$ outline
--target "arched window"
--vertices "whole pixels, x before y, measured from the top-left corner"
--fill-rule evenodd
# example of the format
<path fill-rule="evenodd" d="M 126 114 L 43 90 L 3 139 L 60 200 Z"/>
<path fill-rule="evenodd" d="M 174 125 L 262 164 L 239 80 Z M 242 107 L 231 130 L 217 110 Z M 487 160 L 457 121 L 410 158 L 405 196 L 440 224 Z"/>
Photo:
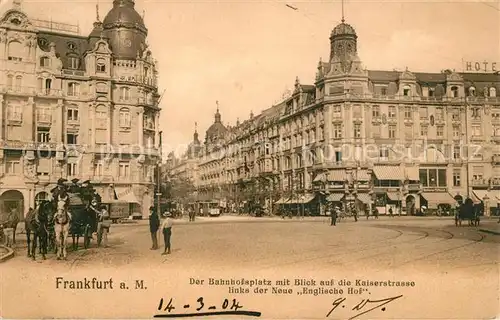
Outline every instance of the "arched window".
<path fill-rule="evenodd" d="M 8 60 L 15 61 L 22 61 L 22 59 L 24 55 L 24 49 L 23 45 L 19 42 L 15 41 L 13 41 L 9 43 L 8 48 Z"/>
<path fill-rule="evenodd" d="M 70 96 L 78 96 L 79 94 L 79 84 L 74 82 L 70 82 L 69 84 L 68 82 L 68 88 L 67 95 Z"/>
<path fill-rule="evenodd" d="M 106 63 L 105 59 L 99 58 L 96 63 L 96 72 L 101 73 L 107 72 L 106 71 Z"/>
<path fill-rule="evenodd" d="M 492 97 L 496 97 L 496 88 L 494 87 L 490 87 L 489 92 L 489 96 Z"/>
<path fill-rule="evenodd" d="M 46 94 L 49 94 L 51 90 L 51 84 L 52 80 L 50 79 L 46 79 L 45 82 L 45 90 Z"/>
<path fill-rule="evenodd" d="M 121 87 L 120 90 L 120 97 L 119 95 L 120 100 L 129 100 L 130 98 L 130 88 L 126 87 Z"/>
<path fill-rule="evenodd" d="M 119 123 L 120 127 L 130 127 L 131 120 L 130 117 L 130 112 L 128 108 L 121 108 L 119 112 Z"/>
<path fill-rule="evenodd" d="M 49 67 L 50 65 L 50 59 L 47 57 L 41 57 L 40 60 L 40 66 L 43 67 Z"/>
<path fill-rule="evenodd" d="M 469 88 L 469 96 L 474 96 L 476 95 L 476 91 L 475 86 L 474 88 L 473 86 Z"/>
<path fill-rule="evenodd" d="M 19 75 L 17 77 L 16 75 L 15 84 L 15 90 L 17 91 L 21 91 L 22 85 L 22 77 L 23 76 Z"/>
<path fill-rule="evenodd" d="M 458 87 L 455 86 L 451 87 L 452 98 L 453 97 L 455 98 L 459 96 L 458 91 Z"/>

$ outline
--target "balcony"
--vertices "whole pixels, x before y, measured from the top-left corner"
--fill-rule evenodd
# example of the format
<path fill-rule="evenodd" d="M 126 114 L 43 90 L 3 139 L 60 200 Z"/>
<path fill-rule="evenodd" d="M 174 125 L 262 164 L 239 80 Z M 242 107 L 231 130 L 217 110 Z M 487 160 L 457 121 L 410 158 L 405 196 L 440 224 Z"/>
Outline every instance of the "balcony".
<path fill-rule="evenodd" d="M 85 72 L 81 70 L 65 69 L 63 69 L 62 72 L 63 75 L 76 76 L 80 77 L 84 77 L 85 76 Z"/>
<path fill-rule="evenodd" d="M 49 114 L 37 114 L 37 123 L 40 124 L 49 124 L 49 126 L 52 122 L 52 116 Z"/>
<path fill-rule="evenodd" d="M 488 187 L 489 185 L 489 183 L 487 179 L 476 179 L 471 181 L 471 185 L 475 187 Z"/>

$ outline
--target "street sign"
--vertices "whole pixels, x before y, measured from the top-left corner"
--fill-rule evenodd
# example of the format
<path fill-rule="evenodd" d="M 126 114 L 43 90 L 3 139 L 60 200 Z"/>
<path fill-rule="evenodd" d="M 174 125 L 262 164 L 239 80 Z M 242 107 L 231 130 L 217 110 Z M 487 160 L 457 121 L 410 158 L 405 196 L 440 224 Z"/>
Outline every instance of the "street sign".
<path fill-rule="evenodd" d="M 155 195 L 157 196 L 161 196 L 163 194 L 161 193 L 156 193 Z"/>

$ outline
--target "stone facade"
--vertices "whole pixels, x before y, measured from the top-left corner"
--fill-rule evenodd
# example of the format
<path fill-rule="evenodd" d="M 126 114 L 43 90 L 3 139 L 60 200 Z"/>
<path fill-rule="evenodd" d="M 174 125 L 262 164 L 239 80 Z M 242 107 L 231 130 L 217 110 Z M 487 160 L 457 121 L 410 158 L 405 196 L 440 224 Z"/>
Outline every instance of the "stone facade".
<path fill-rule="evenodd" d="M 233 127 L 221 127 L 219 109 L 213 126 L 208 130 L 203 151 L 198 159 L 196 184 L 200 193 L 206 193 L 210 198 L 228 200 L 252 183 L 259 190 L 274 203 L 306 203 L 315 197 L 334 202 L 354 202 L 361 208 L 378 207 L 381 213 L 387 212 L 388 208 L 398 206 L 405 213 L 413 213 L 422 206 L 435 209 L 441 204 L 453 206 L 457 199 L 469 197 L 478 202 L 483 200 L 487 207 L 495 206 L 500 200 L 500 79 L 499 73 L 457 73 L 451 70 L 445 70 L 438 73 L 416 73 L 409 71 L 374 71 L 365 69 L 357 53 L 357 36 L 353 27 L 343 22 L 332 30 L 330 60 L 319 61 L 314 85 L 303 85 L 296 79 L 294 92 L 280 103 Z"/>
<path fill-rule="evenodd" d="M 147 31 L 141 17 L 134 11 L 134 2 L 130 0 L 114 0 L 112 10 L 101 23 L 98 16 L 90 36 L 78 35 L 76 26 L 31 19 L 23 11 L 17 2 L 0 19 L 0 62 L 2 72 L 0 90 L 0 118 L 2 122 L 0 133 L 0 204 L 3 212 L 17 206 L 20 213 L 35 205 L 35 198 L 46 198 L 59 178 L 91 180 L 106 202 L 120 200 L 130 202 L 130 214 L 146 216 L 154 198 L 153 174 L 159 155 L 158 145 L 159 99 L 157 84 L 157 65 L 145 41 Z M 120 16 L 119 21 L 114 21 L 114 16 Z"/>

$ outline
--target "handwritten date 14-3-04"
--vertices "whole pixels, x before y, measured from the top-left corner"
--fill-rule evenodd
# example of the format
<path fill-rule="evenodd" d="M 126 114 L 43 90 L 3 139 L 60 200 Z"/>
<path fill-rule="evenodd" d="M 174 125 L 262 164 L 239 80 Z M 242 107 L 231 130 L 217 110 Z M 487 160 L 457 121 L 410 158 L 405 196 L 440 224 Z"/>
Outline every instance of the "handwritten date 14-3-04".
<path fill-rule="evenodd" d="M 348 319 L 350 320 L 360 316 L 375 310 L 379 308 L 384 312 L 386 308 L 384 306 L 404 296 L 400 295 L 392 297 L 389 298 L 372 300 L 370 299 L 364 299 L 357 303 L 349 305 L 354 307 L 350 310 L 355 311 L 360 311 Z M 327 318 L 339 307 L 345 308 L 347 303 L 346 302 L 347 298 L 337 298 L 337 299 L 333 301 L 332 306 L 333 306 L 326 316 Z"/>
<path fill-rule="evenodd" d="M 241 310 L 243 307 L 237 299 L 225 299 L 218 304 L 209 304 L 205 302 L 203 297 L 199 297 L 193 305 L 189 304 L 180 304 L 175 306 L 172 298 L 165 300 L 161 297 L 158 307 L 158 311 L 167 313 L 154 315 L 155 318 L 180 317 L 205 316 L 211 316 L 216 315 L 220 316 L 225 315 L 234 315 L 247 316 L 260 317 L 261 313 L 254 311 L 247 311 Z M 183 312 L 176 312 L 173 310 L 183 310 Z"/>

